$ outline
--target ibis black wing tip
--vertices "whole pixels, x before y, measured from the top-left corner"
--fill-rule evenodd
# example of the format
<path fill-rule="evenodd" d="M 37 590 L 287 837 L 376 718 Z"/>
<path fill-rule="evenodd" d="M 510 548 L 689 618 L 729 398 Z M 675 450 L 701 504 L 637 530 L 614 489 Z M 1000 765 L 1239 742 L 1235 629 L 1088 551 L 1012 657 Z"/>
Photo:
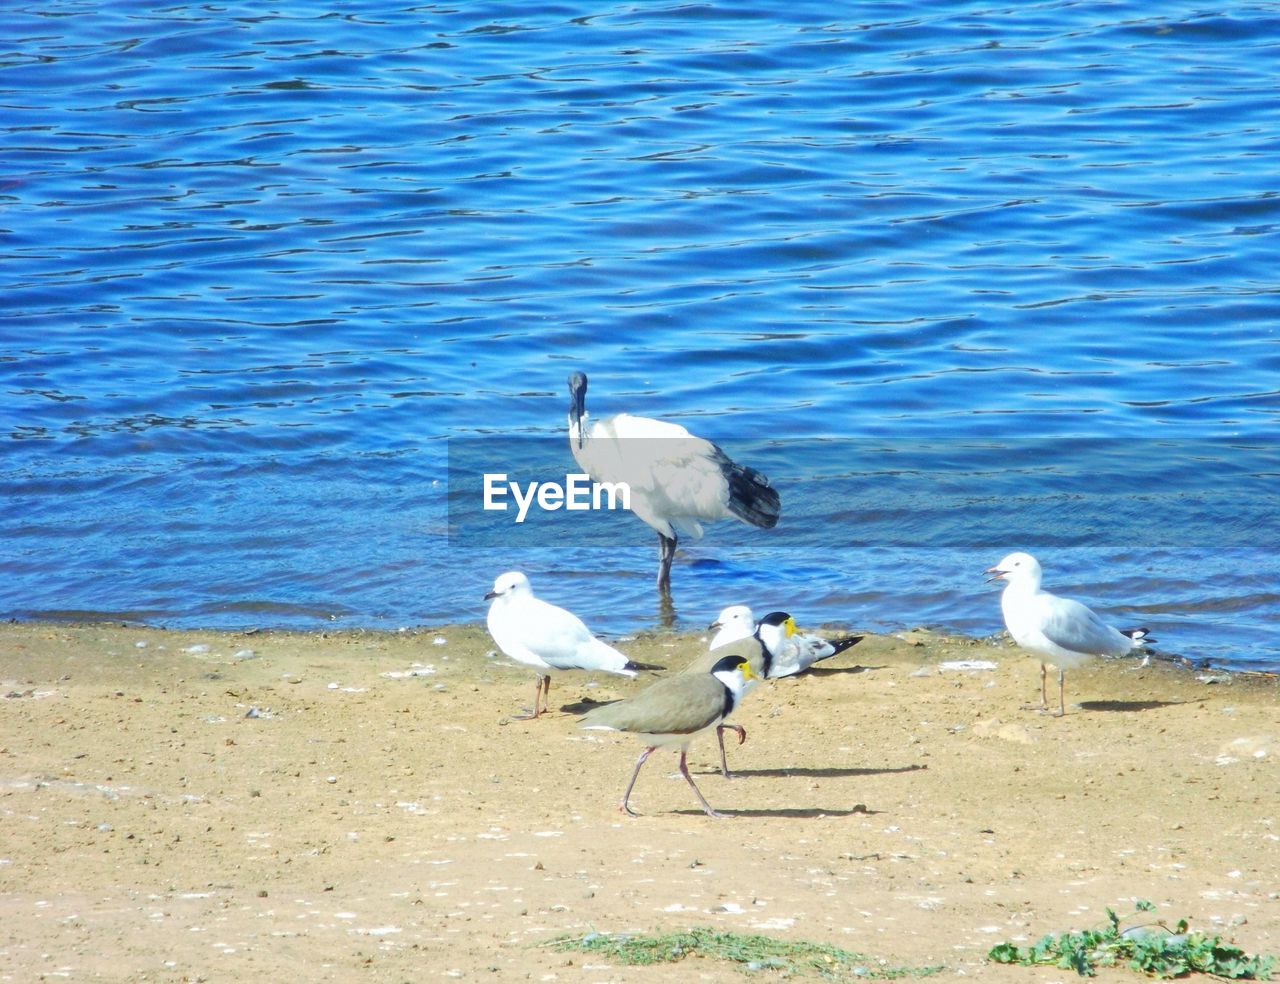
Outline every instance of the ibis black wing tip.
<path fill-rule="evenodd" d="M 761 528 L 773 528 L 778 522 L 781 511 L 780 496 L 765 476 L 751 468 L 734 464 L 725 475 L 729 486 L 729 508 L 732 513 L 744 521 Z"/>

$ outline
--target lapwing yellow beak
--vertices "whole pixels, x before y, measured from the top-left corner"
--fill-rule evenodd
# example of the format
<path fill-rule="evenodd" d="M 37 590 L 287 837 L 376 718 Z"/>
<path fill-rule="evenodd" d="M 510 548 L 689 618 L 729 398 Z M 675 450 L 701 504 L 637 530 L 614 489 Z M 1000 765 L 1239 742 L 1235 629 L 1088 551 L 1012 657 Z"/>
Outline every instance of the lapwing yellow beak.
<path fill-rule="evenodd" d="M 789 638 L 794 635 L 799 631 L 793 617 L 788 617 L 785 623 L 785 635 Z"/>

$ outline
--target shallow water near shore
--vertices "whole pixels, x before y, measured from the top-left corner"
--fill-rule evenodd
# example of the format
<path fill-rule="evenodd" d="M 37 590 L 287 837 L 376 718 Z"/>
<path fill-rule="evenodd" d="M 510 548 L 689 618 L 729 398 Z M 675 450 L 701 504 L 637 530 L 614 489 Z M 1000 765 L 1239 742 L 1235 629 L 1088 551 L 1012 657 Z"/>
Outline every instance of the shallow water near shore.
<path fill-rule="evenodd" d="M 1037 554 L 1049 588 L 1084 600 L 1118 625 L 1147 624 L 1168 651 L 1236 668 L 1280 666 L 1276 500 L 1280 292 L 1273 247 L 1279 207 L 1274 86 L 1280 18 L 1261 3 L 1218 14 L 1184 2 L 1145 12 L 1056 1 L 1013 10 L 966 2 L 934 10 L 881 1 L 848 13 L 827 5 L 463 6 L 344 4 L 340 16 L 293 4 L 104 8 L 64 0 L 12 10 L 0 64 L 5 160 L 0 176 L 0 613 L 24 619 L 123 619 L 171 626 L 386 627 L 482 618 L 482 594 L 502 569 L 526 569 L 540 592 L 614 635 L 659 624 L 653 534 L 630 517 L 541 516 L 522 525 L 472 522 L 459 467 L 549 478 L 572 467 L 562 436 L 569 369 L 590 373 L 592 413 L 632 412 L 678 420 L 766 473 L 783 495 L 783 523 L 767 533 L 724 522 L 684 547 L 675 572 L 675 625 L 701 627 L 728 603 L 792 610 L 803 622 L 889 629 L 926 623 L 984 636 L 1000 630 L 998 600 L 980 573 L 1013 548 Z M 456 458 L 497 437 L 501 451 L 461 467 Z"/>

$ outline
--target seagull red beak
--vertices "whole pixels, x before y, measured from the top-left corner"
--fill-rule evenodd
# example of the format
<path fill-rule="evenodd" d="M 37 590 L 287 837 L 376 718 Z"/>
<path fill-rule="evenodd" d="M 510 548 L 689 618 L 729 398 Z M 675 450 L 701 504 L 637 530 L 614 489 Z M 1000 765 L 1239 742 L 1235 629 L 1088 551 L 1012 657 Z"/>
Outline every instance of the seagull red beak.
<path fill-rule="evenodd" d="M 1008 572 L 1003 570 L 998 567 L 993 567 L 986 569 L 985 574 L 992 575 L 986 578 L 986 583 L 991 583 L 997 580 L 1005 578 Z"/>

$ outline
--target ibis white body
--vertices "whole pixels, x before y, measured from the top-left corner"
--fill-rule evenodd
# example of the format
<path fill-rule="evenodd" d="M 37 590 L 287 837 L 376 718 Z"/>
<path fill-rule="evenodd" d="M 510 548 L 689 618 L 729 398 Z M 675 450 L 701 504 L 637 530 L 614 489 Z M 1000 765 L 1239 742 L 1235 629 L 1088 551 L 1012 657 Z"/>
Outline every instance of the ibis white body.
<path fill-rule="evenodd" d="M 593 421 L 585 409 L 587 377 L 579 371 L 569 376 L 570 404 L 568 415 L 568 434 L 572 453 L 579 467 L 596 482 L 628 485 L 630 510 L 658 534 L 660 550 L 658 584 L 661 590 L 669 590 L 670 568 L 679 535 L 701 538 L 704 523 L 732 517 L 764 529 L 775 526 L 780 515 L 780 498 L 766 478 L 756 470 L 734 463 L 716 444 L 691 434 L 685 427 L 665 421 L 623 413 Z"/>

